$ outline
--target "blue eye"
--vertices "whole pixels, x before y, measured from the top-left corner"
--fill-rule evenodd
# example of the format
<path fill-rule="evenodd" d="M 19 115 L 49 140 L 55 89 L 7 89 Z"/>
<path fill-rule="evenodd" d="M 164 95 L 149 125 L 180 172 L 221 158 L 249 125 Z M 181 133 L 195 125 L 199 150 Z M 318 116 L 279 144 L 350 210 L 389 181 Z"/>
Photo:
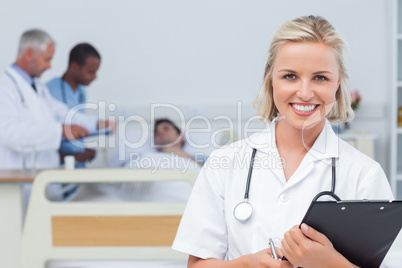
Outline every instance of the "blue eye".
<path fill-rule="evenodd" d="M 295 80 L 296 79 L 296 75 L 294 74 L 289 73 L 289 74 L 284 75 L 284 78 L 288 80 Z"/>
<path fill-rule="evenodd" d="M 319 81 L 328 81 L 328 78 L 324 76 L 319 75 L 317 76 L 316 77 L 315 75 L 314 80 Z"/>

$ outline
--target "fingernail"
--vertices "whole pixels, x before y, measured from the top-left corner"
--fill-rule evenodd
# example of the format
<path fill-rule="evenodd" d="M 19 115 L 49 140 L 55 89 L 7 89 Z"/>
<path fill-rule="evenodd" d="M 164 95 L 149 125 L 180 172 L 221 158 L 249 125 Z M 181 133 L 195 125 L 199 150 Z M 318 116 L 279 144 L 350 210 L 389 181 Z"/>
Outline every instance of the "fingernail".
<path fill-rule="evenodd" d="M 303 223 L 302 226 L 303 230 L 307 232 L 309 228 L 307 224 Z"/>

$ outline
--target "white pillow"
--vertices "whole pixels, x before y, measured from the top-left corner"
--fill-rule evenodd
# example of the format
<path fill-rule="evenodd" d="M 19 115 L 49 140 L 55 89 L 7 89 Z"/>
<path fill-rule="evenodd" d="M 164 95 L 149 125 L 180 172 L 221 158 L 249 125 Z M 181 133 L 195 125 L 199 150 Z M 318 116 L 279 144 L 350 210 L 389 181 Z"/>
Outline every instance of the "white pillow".
<path fill-rule="evenodd" d="M 157 149 L 153 145 L 153 133 L 147 129 L 143 130 L 135 129 L 126 129 L 124 133 L 116 133 L 117 137 L 117 141 L 116 147 L 109 160 L 109 166 L 113 167 L 124 166 L 131 160 L 141 156 L 147 153 L 157 152 Z M 197 160 L 202 158 L 206 159 L 213 151 L 229 141 L 224 133 L 192 132 L 184 133 L 185 141 L 183 148 L 184 151 L 191 156 L 197 158 Z"/>

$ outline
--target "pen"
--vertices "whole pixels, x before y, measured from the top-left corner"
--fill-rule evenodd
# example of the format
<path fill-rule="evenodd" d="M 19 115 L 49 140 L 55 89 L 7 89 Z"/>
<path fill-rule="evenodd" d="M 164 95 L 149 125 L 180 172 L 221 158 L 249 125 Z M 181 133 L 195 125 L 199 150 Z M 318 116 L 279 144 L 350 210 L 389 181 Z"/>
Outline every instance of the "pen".
<path fill-rule="evenodd" d="M 276 258 L 274 259 L 279 260 L 276 250 L 275 246 L 272 240 L 272 238 L 269 238 L 269 247 L 270 245 L 271 252 L 273 256 L 273 258 Z"/>

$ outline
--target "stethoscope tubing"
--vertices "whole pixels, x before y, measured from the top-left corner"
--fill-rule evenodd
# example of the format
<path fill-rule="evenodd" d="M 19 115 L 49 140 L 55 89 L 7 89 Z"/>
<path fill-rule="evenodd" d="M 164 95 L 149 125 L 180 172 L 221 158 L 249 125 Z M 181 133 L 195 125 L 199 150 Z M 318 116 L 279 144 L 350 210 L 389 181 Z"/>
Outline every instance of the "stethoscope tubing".
<path fill-rule="evenodd" d="M 255 158 L 256 150 L 254 147 L 253 149 L 250 164 L 247 180 L 246 187 L 245 191 L 244 200 L 248 200 L 249 195 L 249 191 L 251 180 L 253 169 L 254 162 Z"/>
<path fill-rule="evenodd" d="M 17 90 L 21 100 L 21 102 L 24 106 L 25 103 L 25 100 L 19 86 L 17 81 L 15 80 L 14 76 L 7 71 L 6 70 L 6 74 L 11 80 L 15 86 Z"/>
<path fill-rule="evenodd" d="M 67 83 L 62 77 L 60 80 L 61 89 L 62 93 L 63 104 L 64 102 L 67 106 L 68 102 L 67 104 L 67 99 L 65 87 L 64 83 L 66 82 Z M 79 90 L 79 104 L 83 103 L 84 102 L 83 99 L 83 94 L 81 90 Z"/>
<path fill-rule="evenodd" d="M 244 222 L 250 218 L 253 210 L 252 206 L 249 202 L 249 195 L 251 180 L 256 152 L 257 150 L 253 147 L 247 179 L 244 197 L 244 201 L 240 202 L 234 209 L 233 214 L 235 218 L 239 221 Z M 336 171 L 335 167 L 336 163 L 336 159 L 334 156 L 332 159 L 332 176 L 331 191 L 323 191 L 317 194 L 313 199 L 313 201 L 317 201 L 321 196 L 328 195 L 333 197 L 337 202 L 342 200 L 335 194 L 336 180 Z M 250 208 L 246 209 L 249 211 L 247 215 L 240 213 L 242 209 L 246 206 Z"/>

